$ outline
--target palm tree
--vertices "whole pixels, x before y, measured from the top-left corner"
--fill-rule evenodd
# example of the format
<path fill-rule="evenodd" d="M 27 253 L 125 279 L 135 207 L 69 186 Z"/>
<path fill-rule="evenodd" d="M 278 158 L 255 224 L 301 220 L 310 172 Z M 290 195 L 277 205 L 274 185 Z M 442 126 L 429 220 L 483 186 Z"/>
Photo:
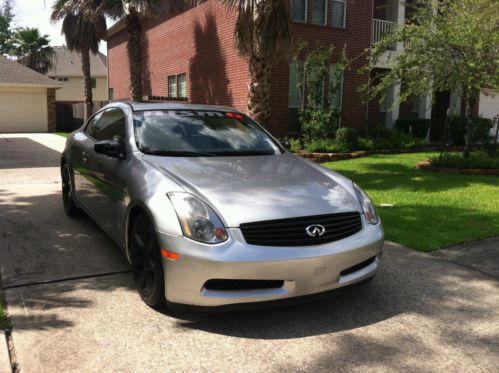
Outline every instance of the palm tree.
<path fill-rule="evenodd" d="M 273 64 L 280 60 L 287 60 L 290 56 L 292 49 L 292 42 L 290 22 L 290 17 L 283 0 L 220 0 L 229 7 L 237 9 L 238 13 L 235 31 L 235 42 L 240 55 L 248 60 L 250 76 L 248 98 L 248 114 L 257 121 L 266 124 L 271 116 L 270 92 L 271 84 L 271 69 Z"/>
<path fill-rule="evenodd" d="M 62 33 L 65 37 L 67 46 L 69 50 L 79 52 L 81 55 L 85 106 L 84 121 L 91 115 L 93 102 L 90 63 L 90 53 L 94 54 L 98 53 L 99 44 L 106 34 L 106 20 L 104 14 L 107 3 L 102 0 L 56 0 L 52 8 L 51 22 L 56 22 L 62 20 Z"/>
<path fill-rule="evenodd" d="M 48 35 L 41 35 L 39 30 L 36 28 L 25 28 L 16 29 L 11 41 L 11 53 L 16 56 L 18 62 L 42 74 L 46 74 L 52 65 L 52 59 L 54 55 L 54 49 L 49 45 L 50 41 Z"/>
<path fill-rule="evenodd" d="M 108 7 L 108 15 L 114 19 L 125 19 L 128 36 L 128 42 L 127 46 L 129 61 L 131 88 L 131 98 L 135 101 L 139 101 L 143 99 L 142 80 L 142 48 L 141 44 L 142 32 L 142 25 L 144 21 L 159 15 L 167 13 L 170 9 L 175 8 L 180 9 L 185 2 L 181 0 L 110 0 L 111 6 Z"/>

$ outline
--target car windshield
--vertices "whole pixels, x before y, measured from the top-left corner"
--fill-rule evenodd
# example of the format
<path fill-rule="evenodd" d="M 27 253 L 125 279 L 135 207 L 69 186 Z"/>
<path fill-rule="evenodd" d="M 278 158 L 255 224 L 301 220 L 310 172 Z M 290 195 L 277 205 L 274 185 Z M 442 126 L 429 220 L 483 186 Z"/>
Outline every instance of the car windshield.
<path fill-rule="evenodd" d="M 273 139 L 266 134 L 257 124 L 250 119 L 238 113 L 211 111 L 177 110 L 155 110 L 134 112 L 134 127 L 136 140 L 139 150 L 147 154 L 171 156 L 220 156 L 243 155 L 270 155 L 282 153 L 280 149 Z"/>

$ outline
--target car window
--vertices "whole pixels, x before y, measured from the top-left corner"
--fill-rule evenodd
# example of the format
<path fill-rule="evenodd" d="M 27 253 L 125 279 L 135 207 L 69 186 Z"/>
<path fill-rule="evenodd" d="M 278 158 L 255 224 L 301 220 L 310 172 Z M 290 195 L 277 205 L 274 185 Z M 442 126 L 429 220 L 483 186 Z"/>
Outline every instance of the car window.
<path fill-rule="evenodd" d="M 94 137 L 96 131 L 94 126 L 95 122 L 99 120 L 102 114 L 103 113 L 99 113 L 97 114 L 89 120 L 85 128 L 85 133 L 89 136 L 93 138 L 95 138 Z"/>
<path fill-rule="evenodd" d="M 101 115 L 95 117 L 94 119 L 87 128 L 87 134 L 98 141 L 108 140 L 121 141 L 125 140 L 126 136 L 126 121 L 125 114 L 119 109 L 113 109 L 115 108 L 104 111 Z"/>
<path fill-rule="evenodd" d="M 145 153 L 152 154 L 158 154 L 162 153 L 166 155 L 176 154 L 183 155 L 189 153 L 193 155 L 197 153 L 223 156 L 265 154 L 277 154 L 281 152 L 278 146 L 271 137 L 266 134 L 257 124 L 247 117 L 238 113 L 211 111 L 173 110 L 159 110 L 155 111 L 134 112 L 134 129 L 138 148 Z"/>

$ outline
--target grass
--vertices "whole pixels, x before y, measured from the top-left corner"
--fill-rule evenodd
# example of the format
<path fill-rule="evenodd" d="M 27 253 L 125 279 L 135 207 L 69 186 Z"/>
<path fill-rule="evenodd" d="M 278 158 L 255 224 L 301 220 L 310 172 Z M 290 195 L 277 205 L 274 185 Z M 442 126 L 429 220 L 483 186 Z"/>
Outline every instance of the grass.
<path fill-rule="evenodd" d="M 69 134 L 70 133 L 64 132 L 55 132 L 54 134 L 67 138 Z"/>
<path fill-rule="evenodd" d="M 431 251 L 461 243 L 499 235 L 499 178 L 495 176 L 480 176 L 441 174 L 414 169 L 417 163 L 438 153 L 411 153 L 413 154 L 375 155 L 358 159 L 326 163 L 325 166 L 350 178 L 367 191 L 376 206 L 384 227 L 387 239 L 421 251 Z M 394 207 L 382 207 L 382 204 L 390 204 Z"/>
<path fill-rule="evenodd" d="M 10 323 L 7 317 L 7 313 L 6 308 L 5 308 L 3 303 L 0 302 L 0 330 L 10 328 Z"/>

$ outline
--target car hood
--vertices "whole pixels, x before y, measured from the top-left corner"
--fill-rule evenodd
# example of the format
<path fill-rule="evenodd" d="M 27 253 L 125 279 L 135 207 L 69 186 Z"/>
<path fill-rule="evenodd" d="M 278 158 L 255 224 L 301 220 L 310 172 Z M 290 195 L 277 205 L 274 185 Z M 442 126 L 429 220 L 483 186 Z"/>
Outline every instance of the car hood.
<path fill-rule="evenodd" d="M 288 153 L 279 155 L 228 157 L 162 157 L 145 155 L 144 160 L 175 181 L 187 191 L 199 196 L 218 212 L 228 227 L 237 227 L 242 223 L 352 211 L 360 211 L 360 206 L 350 181 L 342 176 Z"/>

